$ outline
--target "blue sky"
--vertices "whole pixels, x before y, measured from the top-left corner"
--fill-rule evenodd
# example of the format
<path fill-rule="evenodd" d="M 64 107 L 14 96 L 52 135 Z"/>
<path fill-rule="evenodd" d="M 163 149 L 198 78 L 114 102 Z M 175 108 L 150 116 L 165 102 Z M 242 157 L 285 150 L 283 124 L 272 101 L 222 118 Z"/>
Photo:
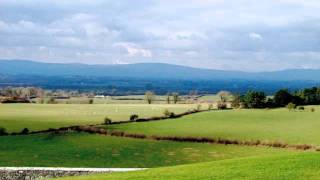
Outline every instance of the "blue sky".
<path fill-rule="evenodd" d="M 181 0 L 69 0 L 65 1 L 33 0 L 0 0 L 0 59 L 29 59 L 47 62 L 101 64 L 112 64 L 154 62 L 177 64 L 203 68 L 233 70 L 254 71 L 263 71 L 298 68 L 320 68 L 320 0 L 314 0 Z"/>

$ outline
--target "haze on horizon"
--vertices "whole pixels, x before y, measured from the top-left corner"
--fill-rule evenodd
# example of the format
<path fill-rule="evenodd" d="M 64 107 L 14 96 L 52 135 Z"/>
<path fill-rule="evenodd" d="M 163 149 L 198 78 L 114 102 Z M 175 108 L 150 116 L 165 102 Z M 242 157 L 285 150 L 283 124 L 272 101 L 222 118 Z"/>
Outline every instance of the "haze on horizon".
<path fill-rule="evenodd" d="M 66 1 L 36 0 L 0 0 L 0 59 L 22 59 L 37 60 L 45 62 L 99 64 L 119 64 L 148 62 L 153 63 L 165 63 L 212 69 L 251 71 L 269 71 L 287 69 L 310 68 L 320 68 L 320 8 L 320 0 L 263 0 L 259 1 L 247 0 L 190 0 L 186 1 L 178 0 L 139 0 L 135 1 L 129 0 L 70 0 Z"/>

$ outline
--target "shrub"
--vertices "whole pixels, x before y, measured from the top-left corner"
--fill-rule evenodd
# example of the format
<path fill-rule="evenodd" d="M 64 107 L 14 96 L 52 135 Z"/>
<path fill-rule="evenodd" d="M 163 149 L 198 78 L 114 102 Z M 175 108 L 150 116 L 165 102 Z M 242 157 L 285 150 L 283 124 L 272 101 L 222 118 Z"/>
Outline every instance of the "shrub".
<path fill-rule="evenodd" d="M 310 110 L 310 112 L 315 112 L 315 108 L 312 107 Z"/>
<path fill-rule="evenodd" d="M 94 100 L 93 99 L 89 99 L 88 103 L 91 104 L 95 103 L 94 102 Z"/>
<path fill-rule="evenodd" d="M 289 111 L 291 111 L 295 109 L 296 109 L 296 104 L 295 104 L 291 102 L 289 103 L 288 103 L 286 107 L 287 107 Z M 300 108 L 300 107 L 299 106 L 299 108 Z"/>
<path fill-rule="evenodd" d="M 213 108 L 213 104 L 209 104 L 208 106 L 208 110 L 212 110 Z"/>
<path fill-rule="evenodd" d="M 107 124 L 105 125 L 110 124 L 112 123 L 112 120 L 110 118 L 106 117 L 104 119 L 104 124 Z"/>
<path fill-rule="evenodd" d="M 202 106 L 203 105 L 199 104 L 197 106 L 197 111 L 200 111 Z"/>
<path fill-rule="evenodd" d="M 165 109 L 163 113 L 165 117 L 169 117 L 171 113 L 168 109 Z"/>
<path fill-rule="evenodd" d="M 5 128 L 1 127 L 0 128 L 0 136 L 4 135 L 8 135 L 8 134 Z"/>
<path fill-rule="evenodd" d="M 226 109 L 227 108 L 227 104 L 223 102 L 221 102 L 221 101 L 217 103 L 217 108 L 220 110 Z"/>
<path fill-rule="evenodd" d="M 299 105 L 298 110 L 303 111 L 305 110 L 305 107 L 304 106 L 300 106 Z"/>
<path fill-rule="evenodd" d="M 54 97 L 50 97 L 48 101 L 46 102 L 49 104 L 55 104 L 56 102 Z"/>
<path fill-rule="evenodd" d="M 130 121 L 136 121 L 134 120 L 138 119 L 139 116 L 136 114 L 132 114 L 130 117 Z"/>
<path fill-rule="evenodd" d="M 21 132 L 21 134 L 28 134 L 29 133 L 29 129 L 28 128 L 24 128 Z"/>

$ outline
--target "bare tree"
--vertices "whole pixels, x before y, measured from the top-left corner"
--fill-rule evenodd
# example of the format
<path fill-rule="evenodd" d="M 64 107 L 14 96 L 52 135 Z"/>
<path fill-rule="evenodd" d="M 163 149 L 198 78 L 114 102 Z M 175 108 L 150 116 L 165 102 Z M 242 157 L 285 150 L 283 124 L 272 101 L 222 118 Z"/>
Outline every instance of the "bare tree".
<path fill-rule="evenodd" d="M 147 91 L 145 94 L 145 98 L 148 104 L 152 104 L 153 100 L 154 102 L 155 96 L 154 92 L 150 91 Z"/>
<path fill-rule="evenodd" d="M 227 98 L 232 94 L 230 92 L 226 91 L 221 91 L 219 92 L 218 92 L 217 96 L 219 97 L 221 102 L 225 102 L 229 99 Z"/>
<path fill-rule="evenodd" d="M 179 101 L 179 93 L 172 93 L 174 105 L 175 104 Z"/>

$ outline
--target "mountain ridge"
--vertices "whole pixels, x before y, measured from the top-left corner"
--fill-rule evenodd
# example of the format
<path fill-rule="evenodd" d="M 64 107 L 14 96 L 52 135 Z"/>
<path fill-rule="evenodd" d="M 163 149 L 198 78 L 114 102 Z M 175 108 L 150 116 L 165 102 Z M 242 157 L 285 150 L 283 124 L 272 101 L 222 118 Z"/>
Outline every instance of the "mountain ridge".
<path fill-rule="evenodd" d="M 18 60 L 20 59 L 8 60 L 0 59 L 0 74 L 11 75 L 29 75 L 52 76 L 85 76 L 106 77 L 127 78 L 125 77 L 134 78 L 156 79 L 195 80 L 260 80 L 283 81 L 299 81 L 303 80 L 312 81 L 320 81 L 320 69 L 290 69 L 277 71 L 257 72 L 231 71 L 225 70 L 205 69 L 185 66 L 162 63 L 147 63 L 125 64 L 113 64 L 107 65 L 72 63 L 48 63 L 29 60 Z"/>

